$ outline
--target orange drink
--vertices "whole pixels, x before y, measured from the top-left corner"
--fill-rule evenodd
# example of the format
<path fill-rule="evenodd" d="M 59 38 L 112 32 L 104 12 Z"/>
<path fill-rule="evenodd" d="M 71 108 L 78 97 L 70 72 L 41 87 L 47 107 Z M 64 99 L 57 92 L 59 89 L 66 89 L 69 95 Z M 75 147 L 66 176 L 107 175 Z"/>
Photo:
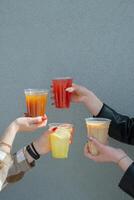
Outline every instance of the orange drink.
<path fill-rule="evenodd" d="M 26 101 L 27 113 L 29 117 L 31 117 L 44 116 L 44 115 L 46 111 L 47 100 L 48 94 L 48 90 L 44 90 L 32 89 L 26 89 L 24 90 Z"/>

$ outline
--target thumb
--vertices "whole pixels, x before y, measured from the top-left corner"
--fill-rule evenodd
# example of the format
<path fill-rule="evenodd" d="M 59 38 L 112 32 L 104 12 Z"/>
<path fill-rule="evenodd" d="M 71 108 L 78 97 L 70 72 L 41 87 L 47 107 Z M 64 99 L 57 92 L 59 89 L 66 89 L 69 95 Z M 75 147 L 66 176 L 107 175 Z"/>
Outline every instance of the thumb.
<path fill-rule="evenodd" d="M 65 90 L 71 93 L 75 91 L 79 90 L 79 88 L 80 86 L 74 83 L 72 83 L 72 87 L 69 87 Z"/>
<path fill-rule="evenodd" d="M 75 88 L 73 87 L 69 87 L 65 89 L 67 90 L 66 91 L 70 93 L 74 92 Z"/>
<path fill-rule="evenodd" d="M 53 127 L 55 128 L 48 129 L 47 131 L 43 132 L 43 134 L 48 135 L 52 134 L 53 133 L 57 130 L 57 127 Z"/>
<path fill-rule="evenodd" d="M 36 124 L 42 122 L 43 120 L 41 116 L 39 116 L 37 117 L 31 118 L 30 116 L 29 121 L 31 124 Z"/>
<path fill-rule="evenodd" d="M 103 146 L 102 143 L 101 143 L 95 138 L 91 137 L 89 138 L 92 143 L 96 146 L 99 151 L 100 148 L 101 150 Z"/>

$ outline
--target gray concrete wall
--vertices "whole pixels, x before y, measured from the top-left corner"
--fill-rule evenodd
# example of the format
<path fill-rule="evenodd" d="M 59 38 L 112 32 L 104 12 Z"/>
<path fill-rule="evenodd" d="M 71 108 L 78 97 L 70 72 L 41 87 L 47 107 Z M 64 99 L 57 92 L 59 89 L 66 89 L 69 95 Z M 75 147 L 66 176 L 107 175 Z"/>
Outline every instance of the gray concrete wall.
<path fill-rule="evenodd" d="M 86 86 L 91 89 L 105 102 L 120 112 L 132 116 L 134 112 L 133 101 L 134 103 L 134 89 L 133 85 L 134 69 L 134 0 L 39 0 L 0 0 L 0 91 L 1 95 L 0 102 L 0 132 L 2 133 L 7 125 L 18 116 L 21 116 L 25 109 L 25 101 L 23 91 L 24 88 L 49 88 L 51 79 L 56 76 L 72 76 L 75 82 Z M 86 141 L 86 132 L 84 120 L 89 114 L 82 105 L 72 105 L 70 110 L 63 111 L 55 110 L 52 106 L 49 98 L 47 111 L 49 122 L 58 121 L 66 121 L 74 123 L 76 127 L 76 131 L 74 143 L 71 147 L 69 158 L 67 161 L 51 159 L 50 155 L 41 158 L 37 163 L 37 167 L 27 174 L 23 180 L 17 184 L 4 190 L 0 195 L 0 199 L 7 200 L 11 199 L 18 200 L 53 200 L 51 199 L 60 200 L 96 200 L 131 199 L 118 188 L 118 182 L 123 174 L 122 171 L 112 164 L 97 164 L 87 159 L 83 155 L 83 147 Z M 14 150 L 15 151 L 41 133 L 42 129 L 35 134 L 18 134 L 15 141 Z M 111 140 L 112 145 L 122 147 L 133 157 L 133 148 Z"/>

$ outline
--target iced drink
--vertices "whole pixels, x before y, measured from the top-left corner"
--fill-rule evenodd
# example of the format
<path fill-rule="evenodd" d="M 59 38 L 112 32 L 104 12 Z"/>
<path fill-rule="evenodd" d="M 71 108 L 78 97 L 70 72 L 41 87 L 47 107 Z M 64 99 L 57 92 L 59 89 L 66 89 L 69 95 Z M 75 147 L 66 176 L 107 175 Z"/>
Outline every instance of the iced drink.
<path fill-rule="evenodd" d="M 52 156 L 54 158 L 67 158 L 68 156 L 70 142 L 71 132 L 72 131 L 71 128 L 65 127 L 67 126 L 59 125 L 59 124 L 55 126 L 55 124 L 49 124 L 49 128 L 51 129 L 55 127 L 57 127 L 56 131 L 54 131 L 54 132 L 50 134 L 50 141 Z"/>
<path fill-rule="evenodd" d="M 87 133 L 88 137 L 92 136 L 93 137 L 94 137 L 100 142 L 104 144 L 106 144 L 108 139 L 108 135 L 109 127 L 111 120 L 104 118 L 86 118 L 85 121 L 86 119 Z M 89 144 L 89 149 L 92 155 L 97 155 L 99 153 L 97 149 L 93 143 L 89 139 L 88 146 Z"/>
<path fill-rule="evenodd" d="M 68 77 L 60 77 L 62 78 L 57 78 L 52 80 L 52 87 L 54 98 L 54 103 L 56 108 L 68 108 L 70 107 L 71 93 L 70 94 L 67 90 L 66 92 L 66 88 L 67 88 L 72 86 L 72 78 Z"/>
<path fill-rule="evenodd" d="M 44 115 L 46 111 L 47 100 L 48 94 L 48 90 L 44 90 L 30 89 L 26 89 L 24 90 L 26 101 L 27 113 L 29 117 L 31 117 L 44 116 Z"/>

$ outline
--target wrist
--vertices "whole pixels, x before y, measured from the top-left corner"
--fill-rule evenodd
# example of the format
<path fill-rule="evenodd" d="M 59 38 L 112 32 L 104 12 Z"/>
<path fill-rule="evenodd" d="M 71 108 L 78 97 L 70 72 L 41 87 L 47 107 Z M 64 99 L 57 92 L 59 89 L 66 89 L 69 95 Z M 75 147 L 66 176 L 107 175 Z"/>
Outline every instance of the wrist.
<path fill-rule="evenodd" d="M 30 155 L 25 148 L 25 158 L 27 159 L 28 163 L 33 163 L 31 162 L 35 161 L 33 157 L 31 156 Z"/>
<path fill-rule="evenodd" d="M 9 127 L 11 127 L 11 129 L 15 130 L 13 131 L 17 133 L 19 130 L 19 126 L 17 122 L 17 119 L 11 123 Z"/>
<path fill-rule="evenodd" d="M 8 144 L 3 141 L 0 140 L 0 149 L 5 152 L 8 153 L 12 152 L 11 151 L 12 146 Z"/>
<path fill-rule="evenodd" d="M 127 157 L 127 155 L 123 150 L 119 149 L 117 149 L 114 155 L 113 160 L 114 163 L 118 164 L 122 161 L 121 160 Z"/>
<path fill-rule="evenodd" d="M 86 106 L 89 102 L 91 98 L 92 93 L 89 89 L 83 96 L 82 101 Z"/>
<path fill-rule="evenodd" d="M 33 141 L 33 144 L 35 148 L 39 155 L 43 155 L 42 149 L 41 146 L 40 141 L 36 139 L 37 140 Z"/>
<path fill-rule="evenodd" d="M 130 157 L 126 155 L 127 156 L 125 156 L 121 159 L 120 160 L 118 163 L 118 166 L 124 171 L 126 171 L 128 168 L 133 162 L 133 161 Z"/>
<path fill-rule="evenodd" d="M 83 101 L 85 105 L 89 111 L 93 116 L 97 116 L 100 111 L 102 108 L 103 107 L 103 103 L 92 91 L 88 91 L 86 96 L 85 97 Z"/>
<path fill-rule="evenodd" d="M 38 153 L 38 154 L 43 155 L 47 154 L 50 150 L 50 147 L 48 139 L 49 139 L 49 136 L 45 136 L 44 133 L 42 136 L 33 141 L 33 144 L 35 148 Z"/>

